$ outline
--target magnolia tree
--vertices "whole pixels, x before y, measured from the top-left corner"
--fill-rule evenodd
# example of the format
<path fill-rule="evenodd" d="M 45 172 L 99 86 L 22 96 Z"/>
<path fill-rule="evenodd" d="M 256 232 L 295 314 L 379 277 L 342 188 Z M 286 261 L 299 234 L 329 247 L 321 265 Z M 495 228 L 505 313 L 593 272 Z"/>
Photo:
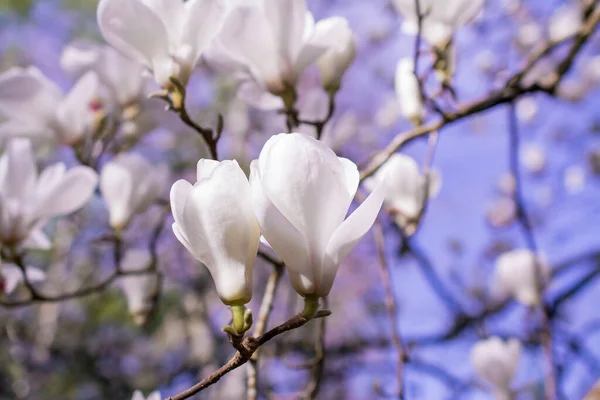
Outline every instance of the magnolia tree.
<path fill-rule="evenodd" d="M 46 0 L 34 3 L 28 20 L 7 17 L 7 31 L 56 40 L 20 42 L 20 34 L 2 44 L 6 59 L 0 79 L 0 256 L 1 358 L 0 397 L 60 399 L 315 398 L 546 398 L 595 398 L 593 386 L 600 375 L 600 346 L 593 284 L 600 273 L 597 198 L 600 154 L 594 110 L 600 73 L 599 3 L 593 0 L 546 2 L 455 0 L 331 1 L 275 0 L 100 0 L 94 7 L 95 20 Z"/>

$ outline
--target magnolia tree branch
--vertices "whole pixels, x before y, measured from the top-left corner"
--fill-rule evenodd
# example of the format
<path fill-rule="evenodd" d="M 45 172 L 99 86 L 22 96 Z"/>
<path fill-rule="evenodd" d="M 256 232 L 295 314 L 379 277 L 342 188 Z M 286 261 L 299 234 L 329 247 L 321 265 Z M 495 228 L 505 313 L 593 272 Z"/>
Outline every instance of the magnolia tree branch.
<path fill-rule="evenodd" d="M 587 16 L 580 29 L 571 39 L 571 46 L 567 54 L 557 65 L 553 72 L 539 81 L 527 84 L 523 82 L 526 75 L 523 71 L 550 53 L 562 43 L 549 43 L 544 50 L 539 52 L 537 59 L 529 61 L 525 67 L 508 79 L 506 84 L 503 88 L 493 91 L 482 99 L 457 107 L 456 111 L 446 111 L 440 120 L 428 123 L 407 131 L 397 134 L 384 149 L 375 154 L 361 171 L 361 181 L 375 173 L 394 153 L 413 140 L 435 131 L 439 131 L 442 127 L 503 104 L 509 103 L 524 95 L 539 92 L 554 95 L 565 74 L 570 70 L 576 58 L 589 38 L 595 31 L 600 21 L 600 8 L 594 4 L 585 12 Z"/>
<path fill-rule="evenodd" d="M 291 330 L 299 328 L 304 325 L 310 320 L 301 312 L 282 324 L 275 327 L 263 334 L 257 337 L 247 337 L 234 344 L 238 351 L 235 354 L 228 362 L 212 374 L 195 385 L 184 391 L 174 396 L 169 397 L 167 400 L 181 400 L 186 399 L 196 394 L 219 381 L 225 375 L 231 371 L 247 363 L 255 352 L 263 345 L 277 336 Z M 316 313 L 315 318 L 323 318 L 330 314 L 324 310 Z"/>

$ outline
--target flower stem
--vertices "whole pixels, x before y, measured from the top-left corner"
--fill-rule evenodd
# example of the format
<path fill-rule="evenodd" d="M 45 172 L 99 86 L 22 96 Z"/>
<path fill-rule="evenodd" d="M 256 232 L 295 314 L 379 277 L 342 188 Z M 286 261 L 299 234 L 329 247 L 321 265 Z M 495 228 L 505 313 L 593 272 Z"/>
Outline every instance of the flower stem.
<path fill-rule="evenodd" d="M 315 295 L 305 296 L 305 302 L 303 311 L 301 313 L 305 318 L 309 320 L 313 318 L 315 315 L 318 309 L 319 305 L 319 299 L 320 298 Z"/>
<path fill-rule="evenodd" d="M 243 334 L 245 326 L 245 313 L 246 309 L 244 304 L 240 305 L 233 305 L 230 307 L 232 314 L 233 319 L 232 326 L 235 332 L 239 334 Z"/>

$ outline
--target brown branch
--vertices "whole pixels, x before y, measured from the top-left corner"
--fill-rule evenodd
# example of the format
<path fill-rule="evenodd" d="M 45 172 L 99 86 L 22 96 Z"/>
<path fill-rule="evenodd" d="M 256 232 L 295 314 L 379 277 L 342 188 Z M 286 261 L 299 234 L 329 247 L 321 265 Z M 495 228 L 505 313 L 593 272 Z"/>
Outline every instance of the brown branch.
<path fill-rule="evenodd" d="M 521 96 L 529 93 L 540 92 L 554 94 L 563 77 L 571 68 L 575 59 L 600 22 L 600 7 L 594 6 L 593 10 L 589 13 L 580 30 L 575 36 L 568 53 L 558 65 L 554 72 L 540 82 L 524 85 L 522 71 L 518 72 L 508 79 L 506 85 L 502 88 L 492 92 L 482 99 L 458 107 L 456 111 L 447 111 L 440 120 L 416 127 L 414 129 L 397 134 L 385 148 L 374 155 L 361 172 L 361 181 L 374 173 L 399 149 L 410 142 L 431 132 L 439 130 L 443 127 L 472 115 L 482 112 L 503 104 L 509 103 Z M 547 52 L 541 52 L 540 57 L 546 56 Z"/>

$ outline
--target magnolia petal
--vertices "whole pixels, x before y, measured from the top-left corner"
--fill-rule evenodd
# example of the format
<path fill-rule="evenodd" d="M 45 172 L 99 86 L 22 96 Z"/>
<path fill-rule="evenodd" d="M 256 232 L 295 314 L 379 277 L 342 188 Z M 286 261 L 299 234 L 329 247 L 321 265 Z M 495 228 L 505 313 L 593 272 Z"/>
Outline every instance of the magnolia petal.
<path fill-rule="evenodd" d="M 341 17 L 331 17 L 317 22 L 314 28 L 313 35 L 305 43 L 295 60 L 294 69 L 298 75 L 301 72 L 314 62 L 321 56 L 331 47 L 338 45 L 343 40 L 348 28 L 347 20 Z"/>
<path fill-rule="evenodd" d="M 83 75 L 88 71 L 94 69 L 94 66 L 101 62 L 101 48 L 98 44 L 84 40 L 78 40 L 68 45 L 63 51 L 60 58 L 60 64 L 62 69 L 71 76 L 75 77 L 79 77 Z"/>
<path fill-rule="evenodd" d="M 131 199 L 134 188 L 134 182 L 132 174 L 125 167 L 114 162 L 110 162 L 104 166 L 100 175 L 100 190 L 108 208 L 111 226 L 121 228 L 125 226 L 129 220 L 132 212 L 131 205 Z"/>
<path fill-rule="evenodd" d="M 238 7 L 231 11 L 225 20 L 219 39 L 220 43 L 230 54 L 234 54 L 237 59 L 245 63 L 257 80 L 264 83 L 271 90 L 283 90 L 280 74 L 279 61 L 279 55 L 272 31 L 268 20 L 259 7 Z"/>
<path fill-rule="evenodd" d="M 252 191 L 252 198 L 254 209 L 264 237 L 270 246 L 279 256 L 283 261 L 290 272 L 307 276 L 313 281 L 315 277 L 312 271 L 312 263 L 307 252 L 306 241 L 304 237 L 282 213 L 278 210 L 265 192 L 261 180 L 261 174 L 257 160 L 253 160 L 250 166 L 250 183 Z M 300 287 L 294 283 L 296 290 L 303 291 L 314 292 L 314 283 L 312 288 Z"/>
<path fill-rule="evenodd" d="M 264 10 L 273 30 L 274 37 L 278 39 L 278 49 L 285 62 L 289 64 L 293 64 L 301 50 L 305 26 L 307 10 L 305 0 L 264 0 Z"/>
<path fill-rule="evenodd" d="M 21 243 L 21 247 L 28 249 L 48 250 L 52 247 L 52 243 L 43 231 L 39 228 L 31 231 L 26 239 Z"/>
<path fill-rule="evenodd" d="M 96 72 L 90 71 L 81 77 L 57 108 L 57 121 L 59 125 L 58 134 L 62 143 L 67 144 L 73 144 L 79 141 L 85 135 L 86 131 L 92 120 L 93 116 L 90 106 L 94 97 L 98 95 L 99 85 L 99 80 Z"/>
<path fill-rule="evenodd" d="M 133 395 L 131 399 L 132 400 L 146 400 L 146 399 L 143 394 L 140 390 L 136 390 Z"/>
<path fill-rule="evenodd" d="M 30 140 L 18 138 L 10 141 L 7 146 L 5 152 L 0 159 L 0 190 L 4 196 L 25 201 L 32 195 L 36 184 L 37 176 L 37 168 Z"/>
<path fill-rule="evenodd" d="M 305 238 L 311 255 L 315 260 L 320 260 L 333 233 L 344 219 L 350 203 L 344 167 L 333 151 L 321 142 L 307 135 L 293 133 L 275 135 L 268 140 L 260 154 L 259 165 L 263 190 L 276 207 Z"/>
<path fill-rule="evenodd" d="M 12 293 L 20 283 L 24 281 L 23 276 L 22 270 L 15 265 L 9 264 L 4 264 L 0 267 L 2 272 L 2 276 L 4 279 L 4 292 L 8 294 Z M 46 274 L 42 270 L 32 267 L 27 266 L 25 270 L 27 275 L 28 280 L 30 283 L 43 282 L 46 278 Z"/>
<path fill-rule="evenodd" d="M 348 254 L 369 230 L 375 221 L 383 203 L 385 192 L 385 181 L 380 183 L 375 189 L 359 207 L 337 228 L 327 245 L 326 251 L 323 262 L 323 270 L 318 294 L 323 297 L 328 295 L 338 270 L 341 263 Z"/>
<path fill-rule="evenodd" d="M 215 168 L 219 165 L 218 161 L 210 159 L 203 159 L 198 160 L 197 167 L 197 181 L 200 181 L 209 177 L 213 172 Z"/>
<path fill-rule="evenodd" d="M 89 200 L 93 194 L 98 182 L 98 176 L 94 170 L 85 166 L 78 166 L 69 170 L 60 181 L 50 190 L 46 194 L 45 198 L 37 199 L 37 208 L 35 214 L 38 218 L 51 217 L 69 214 L 83 207 Z"/>
<path fill-rule="evenodd" d="M 185 4 L 185 12 L 183 25 L 182 42 L 191 45 L 191 54 L 190 56 L 191 66 L 195 65 L 201 55 L 218 33 L 222 25 L 225 10 L 218 0 L 188 0 Z"/>
<path fill-rule="evenodd" d="M 153 11 L 140 0 L 101 0 L 98 7 L 97 18 L 100 29 L 107 42 L 123 53 L 152 69 L 156 60 L 169 59 L 169 47 L 167 30 L 160 17 L 156 15 Z"/>

